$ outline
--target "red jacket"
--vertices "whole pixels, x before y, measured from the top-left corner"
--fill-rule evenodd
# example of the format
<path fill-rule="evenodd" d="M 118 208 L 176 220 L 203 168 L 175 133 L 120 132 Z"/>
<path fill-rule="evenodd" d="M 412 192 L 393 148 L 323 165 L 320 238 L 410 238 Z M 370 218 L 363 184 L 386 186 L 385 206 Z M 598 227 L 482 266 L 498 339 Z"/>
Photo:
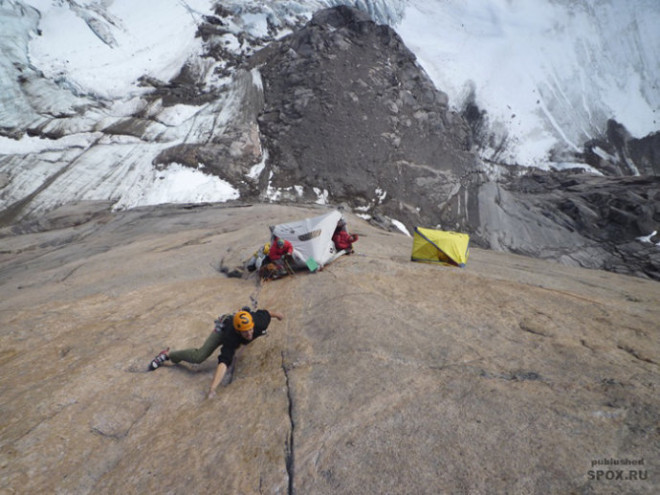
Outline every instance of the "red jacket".
<path fill-rule="evenodd" d="M 293 248 L 292 244 L 288 241 L 284 239 L 284 244 L 282 248 L 278 248 L 277 242 L 272 243 L 269 251 L 268 258 L 273 261 L 279 260 L 285 255 L 291 255 L 293 252 Z"/>
<path fill-rule="evenodd" d="M 339 230 L 333 235 L 332 239 L 335 245 L 338 250 L 350 249 L 352 247 L 352 243 L 356 242 L 358 239 L 358 234 L 352 235 L 344 230 Z"/>

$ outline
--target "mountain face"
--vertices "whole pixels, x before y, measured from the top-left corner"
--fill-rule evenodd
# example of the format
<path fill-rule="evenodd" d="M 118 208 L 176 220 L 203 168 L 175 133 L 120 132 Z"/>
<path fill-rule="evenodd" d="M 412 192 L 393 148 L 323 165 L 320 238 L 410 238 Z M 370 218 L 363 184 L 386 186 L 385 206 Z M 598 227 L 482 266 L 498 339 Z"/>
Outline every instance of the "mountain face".
<path fill-rule="evenodd" d="M 190 3 L 184 23 L 192 32 L 170 51 L 174 61 L 124 87 L 104 67 L 110 81 L 90 80 L 93 70 L 74 80 L 63 61 L 46 59 L 41 72 L 32 61 L 41 52 L 48 53 L 40 39 L 49 33 L 45 4 L 4 3 L 0 14 L 12 21 L 4 75 L 20 83 L 2 96 L 2 153 L 0 157 L 0 219 L 4 225 L 33 221 L 51 209 L 73 200 L 110 200 L 114 210 L 167 202 L 272 201 L 343 204 L 386 228 L 426 226 L 469 232 L 475 245 L 586 266 L 658 278 L 658 248 L 636 240 L 660 229 L 657 134 L 636 138 L 622 125 L 610 118 L 606 134 L 586 142 L 580 170 L 546 171 L 498 163 L 485 150 L 500 146 L 493 135 L 495 113 L 484 107 L 478 91 L 463 100 L 461 109 L 431 79 L 418 60 L 391 26 L 399 23 L 406 38 L 412 40 L 403 2 L 358 2 L 359 9 L 341 6 L 307 16 L 302 3 L 240 5 L 229 2 L 206 14 Z M 104 49 L 117 51 L 126 43 L 124 26 L 108 11 L 57 5 L 59 15 L 75 14 Z M 144 53 L 167 53 L 162 35 L 151 46 L 125 59 L 142 61 Z M 306 7 L 322 8 L 326 2 L 310 3 Z M 143 37 L 149 39 L 155 32 L 144 28 Z M 72 66 L 81 54 L 70 53 Z M 121 67 L 132 74 L 136 67 Z"/>
<path fill-rule="evenodd" d="M 265 107 L 258 120 L 273 172 L 272 184 L 281 188 L 292 184 L 303 184 L 308 188 L 321 184 L 334 201 L 345 202 L 361 211 L 370 211 L 380 205 L 382 213 L 427 220 L 438 215 L 438 206 L 460 187 L 461 178 L 477 171 L 477 159 L 471 151 L 470 132 L 465 120 L 448 109 L 447 96 L 436 88 L 416 63 L 414 56 L 390 27 L 377 24 L 360 11 L 345 6 L 317 13 L 307 26 L 256 54 L 251 62 L 259 66 L 264 82 Z"/>
<path fill-rule="evenodd" d="M 660 178 L 654 176 L 631 179 L 591 176 L 578 171 L 548 172 L 499 167 L 497 175 L 478 159 L 474 151 L 478 135 L 468 119 L 448 109 L 446 95 L 437 90 L 392 28 L 377 24 L 355 9 L 341 7 L 317 13 L 306 27 L 254 55 L 251 62 L 259 67 L 264 81 L 265 108 L 259 119 L 264 146 L 268 149 L 272 184 L 281 188 L 294 183 L 289 199 L 305 198 L 305 192 L 323 183 L 329 196 L 371 216 L 386 215 L 410 225 L 440 225 L 445 229 L 468 231 L 477 245 L 596 268 L 602 268 L 660 279 L 660 253 L 655 245 L 643 245 L 634 239 L 654 231 L 660 221 Z M 621 156 L 636 147 L 636 142 L 620 140 Z M 631 175 L 620 168 L 613 175 Z"/>
<path fill-rule="evenodd" d="M 656 27 L 660 21 L 660 8 L 653 0 L 634 0 L 625 3 L 607 0 L 576 2 L 568 0 L 554 0 L 550 2 L 497 1 L 475 0 L 468 3 L 457 0 L 411 0 L 396 29 L 438 87 L 447 93 L 454 107 L 483 118 L 480 127 L 479 154 L 485 160 L 547 168 L 564 168 L 584 163 L 584 143 L 593 140 L 607 140 L 608 120 L 623 126 L 637 139 L 659 131 L 660 94 L 657 89 L 659 67 L 656 54 L 660 48 L 660 36 Z"/>
<path fill-rule="evenodd" d="M 659 269 L 660 194 L 657 133 L 639 134 L 627 116 L 645 125 L 653 120 L 654 75 L 657 5 L 656 0 L 523 2 L 483 0 L 226 0 L 209 9 L 207 0 L 111 1 L 0 0 L 0 412 L 0 493 L 239 493 L 244 494 L 431 493 L 659 493 L 660 424 Z M 224 276 L 224 267 L 238 267 L 270 236 L 268 226 L 321 214 L 330 204 L 341 207 L 352 231 L 360 234 L 355 254 L 338 259 L 316 274 L 302 273 L 260 285 L 252 276 Z M 148 374 L 146 366 L 160 349 L 199 346 L 212 330 L 214 318 L 247 305 L 275 310 L 286 316 L 244 350 L 214 399 L 205 399 L 216 366 L 215 356 L 196 366 L 167 366 Z M 465 269 L 410 262 L 411 239 L 400 232 L 416 225 L 470 232 L 471 254 Z M 522 144 L 535 158 L 568 141 L 556 153 L 576 168 L 552 172 L 519 159 Z M 575 51 L 544 52 L 573 38 L 572 28 L 592 35 L 583 13 L 602 22 L 608 39 L 580 37 Z M 532 47 L 524 63 L 502 44 L 519 25 L 526 35 L 513 41 Z M 508 98 L 534 95 L 524 113 Z M 612 93 L 616 104 L 595 105 Z M 564 58 L 575 64 L 561 71 Z"/>
<path fill-rule="evenodd" d="M 653 237 L 653 242 L 643 243 L 638 239 L 648 232 L 655 232 L 660 218 L 660 178 L 656 176 L 620 177 L 598 177 L 574 171 L 557 173 L 528 173 L 502 181 L 489 181 L 478 188 L 480 218 L 474 224 L 474 229 L 479 233 L 478 238 L 485 238 L 491 248 L 508 250 L 530 256 L 557 260 L 563 263 L 598 269 L 603 269 L 660 280 L 660 254 L 656 244 L 659 240 Z"/>
<path fill-rule="evenodd" d="M 624 126 L 610 119 L 607 124 L 607 129 L 603 136 L 586 142 L 584 148 L 584 161 L 606 175 L 660 175 L 660 132 L 650 134 L 640 140 L 631 136 Z"/>

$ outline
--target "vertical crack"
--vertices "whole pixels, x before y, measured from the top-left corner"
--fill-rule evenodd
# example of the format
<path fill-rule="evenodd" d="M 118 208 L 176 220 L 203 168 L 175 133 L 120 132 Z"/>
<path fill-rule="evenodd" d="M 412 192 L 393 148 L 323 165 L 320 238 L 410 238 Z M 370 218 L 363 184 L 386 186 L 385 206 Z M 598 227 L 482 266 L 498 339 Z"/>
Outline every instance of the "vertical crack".
<path fill-rule="evenodd" d="M 288 477 L 288 495 L 293 495 L 294 491 L 294 439 L 295 423 L 293 417 L 293 401 L 288 370 L 285 364 L 285 360 L 284 351 L 281 352 L 282 360 L 281 364 L 285 379 L 288 402 L 288 411 L 290 427 L 289 436 L 286 447 L 286 455 L 285 460 Z"/>

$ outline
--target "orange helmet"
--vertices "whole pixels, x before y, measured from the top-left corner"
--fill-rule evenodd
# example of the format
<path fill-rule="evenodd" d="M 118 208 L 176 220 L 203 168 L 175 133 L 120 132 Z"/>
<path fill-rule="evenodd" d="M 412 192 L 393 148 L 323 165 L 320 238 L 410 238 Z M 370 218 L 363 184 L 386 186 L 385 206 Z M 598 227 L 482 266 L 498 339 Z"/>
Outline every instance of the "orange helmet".
<path fill-rule="evenodd" d="M 247 331 L 252 330 L 254 326 L 254 322 L 252 316 L 249 312 L 245 311 L 239 311 L 234 315 L 233 320 L 233 325 L 236 330 L 241 331 Z"/>

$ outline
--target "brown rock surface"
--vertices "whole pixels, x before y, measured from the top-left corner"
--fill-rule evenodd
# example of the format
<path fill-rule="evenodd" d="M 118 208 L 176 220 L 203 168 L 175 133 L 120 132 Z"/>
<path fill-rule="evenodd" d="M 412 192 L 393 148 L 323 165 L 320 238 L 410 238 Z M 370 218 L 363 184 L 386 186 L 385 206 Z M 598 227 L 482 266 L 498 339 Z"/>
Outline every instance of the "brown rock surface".
<path fill-rule="evenodd" d="M 267 225 L 319 214 L 316 208 L 257 205 L 244 207 L 163 207 L 112 214 L 77 215 L 70 226 L 57 214 L 56 230 L 16 234 L 5 228 L 0 236 L 0 493 L 282 493 L 313 494 L 410 493 L 657 493 L 660 489 L 660 339 L 660 283 L 474 248 L 465 270 L 409 262 L 411 238 L 379 230 L 349 214 L 349 227 L 361 234 L 356 255 L 341 258 L 318 274 L 302 273 L 258 287 L 253 278 L 228 278 L 218 272 L 219 262 L 232 267 L 248 257 L 268 235 Z M 284 322 L 273 321 L 268 337 L 256 341 L 241 353 L 232 379 L 212 401 L 204 398 L 215 367 L 215 356 L 200 366 L 176 366 L 145 373 L 149 360 L 163 347 L 179 348 L 202 343 L 218 314 L 238 309 L 251 301 L 286 314 Z M 591 470 L 638 472 L 642 480 L 590 480 Z M 644 460 L 642 465 L 591 466 L 601 459 Z M 47 217 L 38 228 L 49 228 Z"/>

